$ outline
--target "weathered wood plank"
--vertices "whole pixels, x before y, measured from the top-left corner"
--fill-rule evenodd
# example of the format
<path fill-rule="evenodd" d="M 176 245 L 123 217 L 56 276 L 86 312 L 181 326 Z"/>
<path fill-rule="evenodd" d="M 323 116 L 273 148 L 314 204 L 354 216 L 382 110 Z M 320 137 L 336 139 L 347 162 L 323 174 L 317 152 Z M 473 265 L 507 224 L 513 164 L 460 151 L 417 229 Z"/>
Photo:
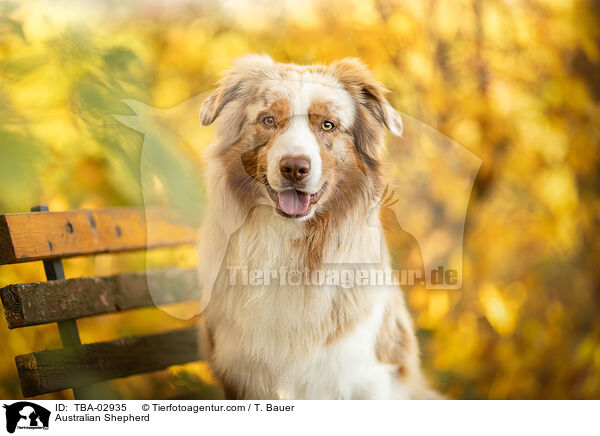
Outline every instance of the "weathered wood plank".
<path fill-rule="evenodd" d="M 196 270 L 172 268 L 172 269 L 150 271 L 146 273 L 124 274 L 102 277 L 79 278 L 10 285 L 0 289 L 0 296 L 9 328 L 23 327 L 66 320 L 155 305 L 166 305 L 200 298 L 199 287 Z M 150 294 L 147 281 L 151 281 L 153 288 L 161 291 Z"/>
<path fill-rule="evenodd" d="M 155 335 L 125 338 L 113 341 L 82 345 L 63 349 L 48 350 L 17 356 L 15 358 L 24 397 L 29 397 L 127 376 L 159 370 L 174 365 L 187 363 L 201 358 L 198 343 L 198 334 L 196 329 L 182 329 Z"/>
<path fill-rule="evenodd" d="M 134 208 L 109 208 L 93 210 L 78 210 L 62 212 L 38 212 L 0 215 L 0 265 L 14 263 L 91 254 L 137 250 L 194 243 L 197 236 L 197 229 L 181 224 L 172 212 L 153 210 L 147 221 L 144 209 Z M 152 238 L 147 241 L 147 234 Z"/>

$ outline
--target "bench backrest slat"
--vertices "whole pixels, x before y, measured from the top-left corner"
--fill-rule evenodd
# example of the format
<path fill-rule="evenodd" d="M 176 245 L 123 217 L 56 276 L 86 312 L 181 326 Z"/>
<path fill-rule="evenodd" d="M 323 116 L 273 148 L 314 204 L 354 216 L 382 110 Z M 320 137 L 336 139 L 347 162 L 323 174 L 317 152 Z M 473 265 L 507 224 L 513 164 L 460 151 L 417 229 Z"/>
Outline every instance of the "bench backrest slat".
<path fill-rule="evenodd" d="M 61 212 L 37 212 L 0 215 L 0 265 L 48 259 L 112 252 L 120 252 L 195 243 L 197 236 L 197 229 L 183 225 L 171 214 L 167 212 L 153 211 L 147 218 L 144 210 L 137 208 L 110 208 L 93 210 L 80 210 Z M 147 233 L 152 238 L 147 240 Z M 151 230 L 146 232 L 147 227 Z"/>
<path fill-rule="evenodd" d="M 197 330 L 192 328 L 172 331 L 154 335 L 124 338 L 112 341 L 81 345 L 62 349 L 48 350 L 19 355 L 15 358 L 24 396 L 29 397 L 71 388 L 75 388 L 115 378 L 159 370 L 169 366 L 187 363 L 200 359 Z"/>
<path fill-rule="evenodd" d="M 196 269 L 171 269 L 150 271 L 146 273 L 136 273 L 99 277 L 80 278 L 10 285 L 0 289 L 0 294 L 9 328 L 16 328 L 36 325 L 156 305 L 163 305 L 198 299 L 200 297 Z M 147 280 L 151 280 L 155 291 L 150 295 Z"/>

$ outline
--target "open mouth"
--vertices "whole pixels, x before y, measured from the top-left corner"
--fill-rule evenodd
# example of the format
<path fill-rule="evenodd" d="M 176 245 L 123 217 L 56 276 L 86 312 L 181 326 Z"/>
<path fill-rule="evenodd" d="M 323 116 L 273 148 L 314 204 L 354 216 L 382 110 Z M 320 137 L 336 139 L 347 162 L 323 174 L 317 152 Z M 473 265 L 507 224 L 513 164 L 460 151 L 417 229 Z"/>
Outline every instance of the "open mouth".
<path fill-rule="evenodd" d="M 309 214 L 313 205 L 317 203 L 320 199 L 327 186 L 327 182 L 316 192 L 312 194 L 292 188 L 286 189 L 282 191 L 277 191 L 272 188 L 266 179 L 265 184 L 270 197 L 276 204 L 277 212 L 281 215 L 291 218 L 299 218 Z"/>

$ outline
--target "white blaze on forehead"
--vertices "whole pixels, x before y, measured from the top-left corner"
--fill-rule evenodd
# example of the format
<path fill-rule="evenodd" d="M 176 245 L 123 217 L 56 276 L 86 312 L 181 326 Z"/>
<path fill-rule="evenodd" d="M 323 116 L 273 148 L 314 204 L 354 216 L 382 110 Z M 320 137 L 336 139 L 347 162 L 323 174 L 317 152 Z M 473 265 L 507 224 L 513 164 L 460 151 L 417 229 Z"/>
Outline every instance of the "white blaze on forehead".
<path fill-rule="evenodd" d="M 311 168 L 309 173 L 305 180 L 305 190 L 311 193 L 315 193 L 320 188 L 319 183 L 321 176 L 321 165 L 320 148 L 315 136 L 309 125 L 307 116 L 293 116 L 289 121 L 288 127 L 274 142 L 267 155 L 267 177 L 269 182 L 274 189 L 279 190 L 285 187 L 284 181 L 279 170 L 279 163 L 283 157 L 301 156 L 305 156 L 310 160 Z"/>

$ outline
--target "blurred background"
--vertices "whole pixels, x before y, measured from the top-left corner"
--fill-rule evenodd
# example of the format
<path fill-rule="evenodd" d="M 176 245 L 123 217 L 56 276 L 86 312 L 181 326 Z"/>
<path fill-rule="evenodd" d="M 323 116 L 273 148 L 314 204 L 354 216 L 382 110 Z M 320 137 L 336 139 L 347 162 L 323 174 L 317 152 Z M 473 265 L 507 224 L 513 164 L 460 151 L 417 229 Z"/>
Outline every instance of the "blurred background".
<path fill-rule="evenodd" d="M 435 387 L 452 398 L 529 399 L 600 399 L 600 171 L 600 3 L 596 0 L 428 0 L 420 2 L 386 0 L 268 1 L 7 1 L 0 2 L 0 213 L 27 212 L 32 205 L 47 204 L 51 210 L 143 205 L 139 171 L 143 135 L 116 121 L 112 114 L 133 114 L 122 99 L 134 99 L 157 108 L 170 108 L 213 88 L 218 75 L 236 56 L 263 51 L 278 60 L 300 63 L 327 62 L 352 55 L 363 59 L 390 90 L 391 105 L 457 141 L 483 160 L 469 204 L 465 231 L 462 290 L 438 290 L 410 287 L 404 290 L 420 337 L 424 365 Z M 197 363 L 102 384 L 108 395 L 124 398 L 166 398 L 210 388 L 214 383 L 205 364 Z M 0 322 L 0 398 L 21 398 L 14 355 L 61 346 L 55 324 L 9 331 L 3 316 Z M 155 308 L 79 321 L 83 343 L 186 326 L 194 321 L 181 321 Z M 112 274 L 145 269 L 145 253 L 70 259 L 65 261 L 66 277 Z M 36 263 L 0 267 L 0 286 L 45 279 L 42 264 Z M 193 250 L 160 250 L 155 261 L 192 266 L 196 261 Z M 213 137 L 212 129 L 196 128 L 189 145 L 191 161 Z M 402 242 L 392 234 L 387 235 L 395 258 L 403 258 Z M 68 391 L 42 398 L 72 398 Z"/>

